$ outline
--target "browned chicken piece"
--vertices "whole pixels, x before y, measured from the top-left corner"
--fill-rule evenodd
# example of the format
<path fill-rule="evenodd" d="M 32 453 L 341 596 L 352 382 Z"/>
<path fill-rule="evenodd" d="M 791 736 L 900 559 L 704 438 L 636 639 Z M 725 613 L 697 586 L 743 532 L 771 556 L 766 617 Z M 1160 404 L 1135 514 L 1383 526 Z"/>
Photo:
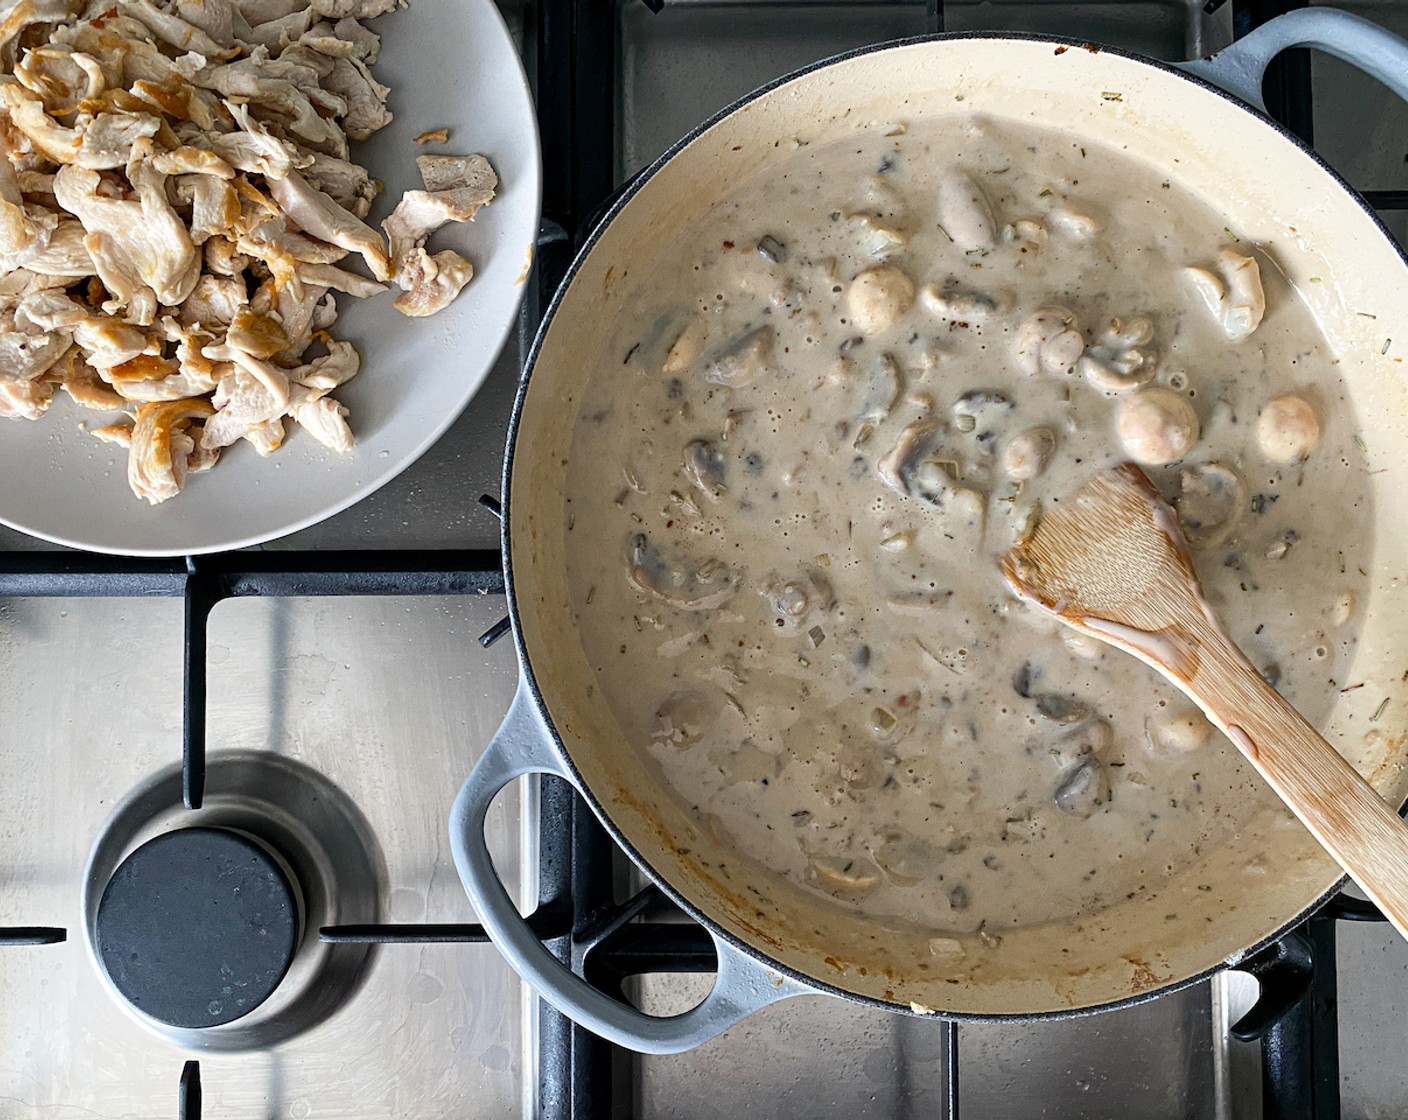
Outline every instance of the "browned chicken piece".
<path fill-rule="evenodd" d="M 348 108 L 342 117 L 342 126 L 349 138 L 355 141 L 365 140 L 392 121 L 393 116 L 386 108 L 386 100 L 390 92 L 389 88 L 376 81 L 364 63 L 355 57 L 337 58 L 329 73 L 323 80 L 324 86 L 345 99 Z"/>
<path fill-rule="evenodd" d="M 313 0 L 312 5 L 313 10 L 327 20 L 341 20 L 346 18 L 367 19 L 388 13 L 394 9 L 396 0 Z"/>
<path fill-rule="evenodd" d="M 193 174 L 210 176 L 223 180 L 234 179 L 236 169 L 214 152 L 190 145 L 183 145 L 173 150 L 156 150 L 152 156 L 152 164 L 162 174 L 170 176 Z"/>
<path fill-rule="evenodd" d="M 227 330 L 227 343 L 248 355 L 260 359 L 269 358 L 288 347 L 291 341 L 280 322 L 266 314 L 257 312 L 252 307 L 244 306 L 237 311 Z"/>
<path fill-rule="evenodd" d="M 311 153 L 311 162 L 301 171 L 309 184 L 329 195 L 339 204 L 363 220 L 383 188 L 381 184 L 370 176 L 366 169 L 357 164 L 320 153 Z"/>
<path fill-rule="evenodd" d="M 179 306 L 178 321 L 188 326 L 202 326 L 217 330 L 232 322 L 236 314 L 248 301 L 246 286 L 242 278 L 206 274 L 202 276 L 188 298 Z"/>
<path fill-rule="evenodd" d="M 356 57 L 370 66 L 376 65 L 380 49 L 380 36 L 353 18 L 349 17 L 335 21 L 321 21 L 311 26 L 301 41 L 313 49 L 335 57 Z"/>
<path fill-rule="evenodd" d="M 435 314 L 448 306 L 473 277 L 473 267 L 469 261 L 452 250 L 443 250 L 431 255 L 418 246 L 396 277 L 397 284 L 405 289 L 394 301 L 395 308 L 410 317 L 423 317 Z"/>
<path fill-rule="evenodd" d="M 378 280 L 390 279 L 390 265 L 381 238 L 368 226 L 342 208 L 328 195 L 311 187 L 298 172 L 291 172 L 286 178 L 268 182 L 270 193 L 290 219 L 312 236 L 361 255 Z"/>
<path fill-rule="evenodd" d="M 331 117 L 346 111 L 345 101 L 318 89 L 318 73 L 309 68 L 269 59 L 246 58 L 201 71 L 195 78 L 198 83 L 228 99 L 246 101 L 252 114 L 268 125 L 275 119 L 305 146 L 344 158 L 348 155 L 347 138 Z"/>
<path fill-rule="evenodd" d="M 419 317 L 434 314 L 449 304 L 472 278 L 472 264 L 450 249 L 432 255 L 423 248 L 428 236 L 447 222 L 471 220 L 481 207 L 493 199 L 498 179 L 484 156 L 433 156 L 416 157 L 427 191 L 408 191 L 383 226 L 389 238 L 394 269 L 393 280 L 403 291 L 394 306 L 408 316 Z"/>
<path fill-rule="evenodd" d="M 96 274 L 96 266 L 85 244 L 86 232 L 80 222 L 66 218 L 60 218 L 46 245 L 25 262 L 25 267 L 36 273 L 62 278 L 71 281 Z"/>
<path fill-rule="evenodd" d="M 28 26 L 38 23 L 61 22 L 70 16 L 67 0 L 15 0 L 0 18 L 0 47 L 6 46 Z"/>
<path fill-rule="evenodd" d="M 129 200 L 106 197 L 99 192 L 102 181 L 97 172 L 72 166 L 61 169 L 55 180 L 56 198 L 65 209 L 79 218 L 88 234 L 85 243 L 94 260 L 99 276 L 113 297 L 103 305 L 108 313 L 129 309 L 128 319 L 147 326 L 154 320 L 156 304 L 173 305 L 181 303 L 194 287 L 200 273 L 200 257 L 183 223 L 167 201 L 164 176 L 150 164 L 150 141 L 144 139 L 133 145 L 133 157 L 126 171 L 138 198 Z"/>
<path fill-rule="evenodd" d="M 48 247 L 59 224 L 59 217 L 50 211 L 26 205 L 16 173 L 7 160 L 0 158 L 0 270 L 6 271 L 25 266 Z"/>
<path fill-rule="evenodd" d="M 286 409 L 289 397 L 289 383 L 286 371 L 264 359 L 258 358 L 226 342 L 202 348 L 203 356 L 213 361 L 232 362 L 237 368 L 234 380 L 222 379 L 214 399 L 215 407 L 223 413 L 229 410 L 232 395 L 248 381 L 262 387 L 262 394 L 272 403 L 267 409 L 261 404 L 256 405 L 248 395 L 234 399 L 237 413 L 250 412 L 253 423 L 281 413 Z"/>
<path fill-rule="evenodd" d="M 40 381 L 23 381 L 0 375 L 0 418 L 34 420 L 41 418 L 48 408 L 53 394 L 53 384 Z"/>
<path fill-rule="evenodd" d="M 133 428 L 132 424 L 119 422 L 113 424 L 89 430 L 89 434 L 104 442 L 118 445 L 130 449 L 132 442 Z"/>
<path fill-rule="evenodd" d="M 126 406 L 126 400 L 102 381 L 95 370 L 83 359 L 78 348 L 73 347 L 60 364 L 62 374 L 61 387 L 74 402 L 83 408 L 101 411 L 119 410 Z"/>
<path fill-rule="evenodd" d="M 364 277 L 333 265 L 309 263 L 300 263 L 296 269 L 299 279 L 305 284 L 330 288 L 361 298 L 366 298 L 389 290 L 386 284 L 370 280 Z"/>
<path fill-rule="evenodd" d="M 252 426 L 242 437 L 263 457 L 268 457 L 281 447 L 285 437 L 285 427 L 281 418 L 276 418 Z"/>
<path fill-rule="evenodd" d="M 16 130 L 26 138 L 33 150 L 54 163 L 66 164 L 74 162 L 81 143 L 81 136 L 77 129 L 64 127 L 48 115 L 40 98 L 35 94 L 15 83 L 0 85 L 0 98 L 8 112 L 10 121 Z"/>
<path fill-rule="evenodd" d="M 154 505 L 176 496 L 183 486 L 187 460 L 195 445 L 184 430 L 191 420 L 211 418 L 214 409 L 208 401 L 193 399 L 146 404 L 139 409 L 132 434 L 128 466 L 128 482 L 135 495 Z"/>
<path fill-rule="evenodd" d="M 348 256 L 349 249 L 320 240 L 289 228 L 283 215 L 259 223 L 238 239 L 238 245 L 247 255 L 268 261 L 275 251 L 299 264 L 335 264 Z"/>
<path fill-rule="evenodd" d="M 242 36 L 243 42 L 250 47 L 263 47 L 271 52 L 277 52 L 284 44 L 300 40 L 310 28 L 316 18 L 316 14 L 306 8 L 277 19 L 268 21 L 254 26 Z"/>
<path fill-rule="evenodd" d="M 175 14 L 186 23 L 198 28 L 223 49 L 237 49 L 250 30 L 248 22 L 240 8 L 230 0 L 175 0 Z"/>
<path fill-rule="evenodd" d="M 193 245 L 200 246 L 213 237 L 234 234 L 241 217 L 240 200 L 235 188 L 225 179 L 209 174 L 192 174 L 178 176 L 174 181 L 174 192 L 177 200 L 191 207 L 190 234 Z"/>
<path fill-rule="evenodd" d="M 161 124 L 159 117 L 146 113 L 116 112 L 100 112 L 84 128 L 74 161 L 78 166 L 93 170 L 101 170 L 125 167 L 132 155 L 133 145 L 140 139 L 155 135 Z"/>
<path fill-rule="evenodd" d="M 346 420 L 349 410 L 329 397 L 324 396 L 314 399 L 298 400 L 290 404 L 290 413 L 297 423 L 320 443 L 336 453 L 345 454 L 353 449 L 354 439 Z"/>
<path fill-rule="evenodd" d="M 306 0 L 237 0 L 237 5 L 248 24 L 253 26 L 280 19 L 308 8 Z"/>
<path fill-rule="evenodd" d="M 256 426 L 278 419 L 287 410 L 287 393 L 281 401 L 259 380 L 241 368 L 221 379 L 213 401 L 219 411 L 205 424 L 200 443 L 204 448 L 220 448 L 230 446 L 245 436 Z"/>
<path fill-rule="evenodd" d="M 221 134 L 208 134 L 204 139 L 209 149 L 238 170 L 262 175 L 269 179 L 283 178 L 292 170 L 309 166 L 314 161 L 314 156 L 303 153 L 294 145 L 270 133 L 264 125 L 250 115 L 247 106 L 228 102 L 223 103 L 240 130 Z"/>
<path fill-rule="evenodd" d="M 107 87 L 107 77 L 97 60 L 91 56 L 64 46 L 45 46 L 28 49 L 16 63 L 13 72 L 20 84 L 41 97 L 50 115 L 60 116 L 76 111 L 82 101 L 99 97 Z"/>
<path fill-rule="evenodd" d="M 181 52 L 195 51 L 209 59 L 220 59 L 230 57 L 237 53 L 232 36 L 230 45 L 222 45 L 200 27 L 188 22 L 170 11 L 159 7 L 150 0 L 119 0 L 117 7 L 121 13 L 140 22 L 156 37 Z"/>
<path fill-rule="evenodd" d="M 0 376 L 19 382 L 34 382 L 58 363 L 71 344 L 71 336 L 65 331 L 37 331 L 33 333 L 11 330 L 0 333 Z"/>
<path fill-rule="evenodd" d="M 290 373 L 290 380 L 309 389 L 326 393 L 351 380 L 360 370 L 360 356 L 352 344 L 339 340 L 327 340 L 328 354 L 298 368 Z"/>

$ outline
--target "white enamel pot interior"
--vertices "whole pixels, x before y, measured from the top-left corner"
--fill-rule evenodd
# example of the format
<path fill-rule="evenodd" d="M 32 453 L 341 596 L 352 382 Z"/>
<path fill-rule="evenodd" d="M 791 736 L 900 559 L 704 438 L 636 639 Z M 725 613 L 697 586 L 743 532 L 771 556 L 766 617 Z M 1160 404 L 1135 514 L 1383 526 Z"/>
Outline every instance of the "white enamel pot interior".
<path fill-rule="evenodd" d="M 658 249 L 738 183 L 785 159 L 793 138 L 820 145 L 872 122 L 959 120 L 973 114 L 1033 123 L 1120 148 L 1216 205 L 1300 290 L 1320 321 L 1338 361 L 1368 451 L 1378 518 L 1366 518 L 1361 532 L 1374 538 L 1373 590 L 1352 676 L 1367 687 L 1343 694 L 1321 723 L 1325 734 L 1395 806 L 1408 791 L 1402 721 L 1408 646 L 1405 588 L 1408 520 L 1395 516 L 1395 496 L 1408 487 L 1408 460 L 1401 454 L 1408 417 L 1408 266 L 1372 216 L 1330 171 L 1269 122 L 1221 92 L 1169 69 L 1124 54 L 1030 39 L 961 37 L 915 42 L 848 56 L 772 87 L 694 137 L 638 184 L 584 253 L 543 330 L 516 414 L 506 484 L 510 594 L 526 679 L 523 703 L 536 703 L 561 764 L 630 855 L 718 935 L 795 981 L 905 1010 L 930 1009 L 953 1016 L 1059 1015 L 1141 999 L 1234 962 L 1322 900 L 1341 878 L 1336 866 L 1297 823 L 1274 813 L 1247 826 L 1235 845 L 1209 852 L 1196 866 L 1133 900 L 1077 919 L 1021 929 L 953 964 L 936 961 L 927 942 L 933 931 L 884 924 L 804 892 L 701 829 L 616 726 L 575 634 L 569 601 L 563 493 L 568 473 L 593 469 L 571 455 L 578 404 L 590 375 L 621 363 L 605 349 L 613 321 L 633 313 L 625 298 Z M 1370 722 L 1384 696 L 1391 698 L 1384 718 Z"/>

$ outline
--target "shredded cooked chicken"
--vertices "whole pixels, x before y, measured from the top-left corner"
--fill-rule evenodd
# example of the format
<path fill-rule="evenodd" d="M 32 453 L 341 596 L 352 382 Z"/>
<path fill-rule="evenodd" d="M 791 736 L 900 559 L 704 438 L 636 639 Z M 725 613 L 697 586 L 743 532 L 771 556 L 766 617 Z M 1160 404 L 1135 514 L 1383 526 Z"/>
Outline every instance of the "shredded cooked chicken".
<path fill-rule="evenodd" d="M 135 495 L 155 505 L 180 493 L 187 475 L 212 468 L 223 450 L 245 440 L 260 456 L 274 453 L 285 440 L 288 419 L 334 453 L 353 448 L 347 408 L 328 395 L 359 372 L 357 349 L 327 334 L 337 315 L 333 292 L 366 299 L 397 287 L 394 306 L 408 317 L 430 315 L 446 307 L 473 277 L 471 262 L 452 250 L 428 251 L 424 243 L 443 223 L 468 221 L 494 197 L 498 178 L 483 155 L 416 157 L 425 189 L 408 191 L 377 231 L 365 221 L 382 185 L 349 156 L 349 147 L 390 123 L 386 88 L 373 77 L 381 37 L 361 22 L 391 12 L 396 0 L 86 0 L 0 0 L 0 380 L 0 417 L 39 420 L 60 388 L 74 406 L 113 415 L 89 434 L 129 449 L 128 481 Z M 442 128 L 417 135 L 416 143 L 447 139 Z"/>

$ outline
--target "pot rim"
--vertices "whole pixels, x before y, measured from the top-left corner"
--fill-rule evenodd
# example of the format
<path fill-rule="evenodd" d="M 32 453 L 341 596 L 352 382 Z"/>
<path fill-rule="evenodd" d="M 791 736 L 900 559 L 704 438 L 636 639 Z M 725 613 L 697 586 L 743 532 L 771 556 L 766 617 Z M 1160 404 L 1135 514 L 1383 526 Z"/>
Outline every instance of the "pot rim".
<path fill-rule="evenodd" d="M 579 270 L 613 220 L 666 165 L 704 132 L 778 87 L 832 65 L 878 52 L 933 42 L 1002 40 L 1085 49 L 1139 63 L 1211 91 L 1273 130 L 1307 156 L 1365 212 L 1379 232 L 1408 265 L 1408 249 L 1398 244 L 1368 201 L 1318 153 L 1290 129 L 1228 91 L 1178 65 L 1126 49 L 1063 36 L 979 31 L 934 33 L 884 41 L 832 55 L 781 75 L 724 106 L 688 131 L 625 184 L 620 193 L 602 213 L 577 251 L 541 318 L 524 365 L 509 422 L 502 479 L 501 553 L 508 610 L 520 671 L 554 747 L 572 777 L 572 783 L 611 839 L 665 896 L 716 939 L 818 993 L 893 1012 L 957 1022 L 1056 1021 L 1133 1007 L 1202 982 L 1283 938 L 1333 898 L 1349 880 L 1343 874 L 1330 889 L 1247 948 L 1191 976 L 1159 984 L 1132 995 L 1080 1007 L 1000 1013 L 918 1012 L 908 1005 L 854 992 L 785 964 L 726 929 L 677 890 L 614 824 L 599 797 L 592 791 L 557 731 L 523 640 L 512 562 L 512 473 L 526 397 L 546 336 Z"/>

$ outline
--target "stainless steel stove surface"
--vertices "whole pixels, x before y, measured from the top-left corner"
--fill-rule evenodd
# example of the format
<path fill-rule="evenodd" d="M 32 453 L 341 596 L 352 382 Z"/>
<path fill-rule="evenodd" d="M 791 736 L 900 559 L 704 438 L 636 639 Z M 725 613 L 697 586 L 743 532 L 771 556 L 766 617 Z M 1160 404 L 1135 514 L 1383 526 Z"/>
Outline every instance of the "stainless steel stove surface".
<path fill-rule="evenodd" d="M 62 945 L 0 951 L 0 1117 L 147 1117 L 175 1115 L 176 1078 L 185 1057 L 200 1055 L 206 1117 L 310 1117 L 503 1116 L 519 1112 L 526 1081 L 524 999 L 518 980 L 488 945 L 329 946 L 318 942 L 319 927 L 371 922 L 464 923 L 474 918 L 449 857 L 445 826 L 450 799 L 512 696 L 517 671 L 508 643 L 485 652 L 475 640 L 502 612 L 501 600 L 476 596 L 441 600 L 236 600 L 215 609 L 209 632 L 209 762 L 204 806 L 195 812 L 180 808 L 181 605 L 178 601 L 12 600 L 0 612 L 0 714 L 8 748 L 0 756 L 0 926 L 51 925 L 69 930 Z M 110 841 L 125 849 L 146 836 L 189 825 L 227 825 L 276 841 L 302 885 L 307 935 L 279 994 L 294 997 L 281 1015 L 255 1014 L 207 1032 L 158 1027 L 129 1009 L 105 982 L 92 950 L 82 891 L 91 857 L 101 862 Z M 536 838 L 523 835 L 520 801 L 506 798 L 492 822 L 494 843 L 510 882 L 535 868 Z"/>
<path fill-rule="evenodd" d="M 1319 951 L 1309 996 L 1259 1044 L 1229 1034 L 1258 993 L 1252 977 L 1236 972 L 1127 1011 L 1055 1023 L 950 1026 L 815 997 L 776 1004 L 696 1052 L 636 1059 L 575 1031 L 526 992 L 490 946 L 465 935 L 474 918 L 450 860 L 445 828 L 452 797 L 511 700 L 517 671 L 508 641 L 484 649 L 477 640 L 504 612 L 500 594 L 424 594 L 440 585 L 419 579 L 416 595 L 369 595 L 405 585 L 373 576 L 334 581 L 301 598 L 299 579 L 219 603 L 208 618 L 207 783 L 201 809 L 180 806 L 185 646 L 180 565 L 145 577 L 154 596 L 60 598 L 52 571 L 36 584 L 23 573 L 38 544 L 0 529 L 0 640 L 0 927 L 62 927 L 62 944 L 0 947 L 0 1118 L 178 1116 L 177 1083 L 187 1060 L 200 1059 L 201 1115 L 222 1120 L 409 1117 L 877 1117 L 1380 1118 L 1408 1113 L 1401 1013 L 1408 990 L 1408 951 L 1382 924 L 1321 921 L 1264 967 L 1268 992 L 1290 998 L 1305 988 L 1302 955 Z M 709 112 L 782 71 L 856 45 L 933 30 L 1036 30 L 1106 41 L 1174 60 L 1216 49 L 1294 0 L 993 0 L 939 3 L 669 0 L 658 14 L 637 0 L 508 0 L 504 7 L 536 78 L 548 168 L 547 218 L 573 235 L 610 190 Z M 96 910 L 109 871 L 145 839 L 189 826 L 227 827 L 257 838 L 293 882 L 302 936 L 287 975 L 260 1009 L 215 1029 L 160 1025 L 131 1009 L 107 979 L 92 946 Z M 546 244 L 521 331 L 466 414 L 422 461 L 385 489 L 330 521 L 272 545 L 258 558 L 266 568 L 356 568 L 360 549 L 387 568 L 411 548 L 419 568 L 487 566 L 459 550 L 497 548 L 497 524 L 475 499 L 497 491 L 504 432 L 526 340 L 569 247 Z M 553 941 L 580 963 L 586 930 L 598 929 L 639 882 L 558 792 L 527 786 L 501 797 L 490 825 L 497 862 L 527 913 L 554 876 L 571 886 L 579 945 Z M 1296 62 L 1270 100 L 1363 190 L 1403 186 L 1408 118 L 1386 94 L 1346 68 L 1317 58 L 1312 71 Z M 668 951 L 626 989 L 649 1011 L 688 1007 L 707 986 L 697 942 L 670 908 L 646 897 L 641 919 Z M 1348 6 L 1408 33 L 1408 4 L 1359 0 Z M 565 870 L 549 848 L 559 840 L 584 857 Z M 371 925 L 401 943 L 364 944 Z"/>

